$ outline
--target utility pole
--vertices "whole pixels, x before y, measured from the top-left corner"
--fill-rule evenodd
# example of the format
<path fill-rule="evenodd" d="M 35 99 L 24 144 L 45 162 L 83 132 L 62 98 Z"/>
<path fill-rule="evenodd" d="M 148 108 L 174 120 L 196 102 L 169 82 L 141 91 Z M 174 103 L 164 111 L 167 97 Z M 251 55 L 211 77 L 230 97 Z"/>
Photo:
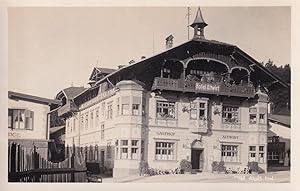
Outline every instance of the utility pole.
<path fill-rule="evenodd" d="M 187 15 L 186 13 L 187 19 L 187 29 L 188 41 L 189 39 L 189 30 L 190 20 L 189 22 L 190 17 L 191 13 L 190 15 L 190 9 L 192 8 L 188 7 L 187 8 Z"/>

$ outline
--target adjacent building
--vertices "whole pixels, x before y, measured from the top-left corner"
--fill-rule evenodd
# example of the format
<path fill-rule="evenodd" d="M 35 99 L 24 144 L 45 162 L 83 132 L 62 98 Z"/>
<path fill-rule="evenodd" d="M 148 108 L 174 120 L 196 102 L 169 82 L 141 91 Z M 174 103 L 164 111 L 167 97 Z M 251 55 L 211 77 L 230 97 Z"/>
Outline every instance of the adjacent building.
<path fill-rule="evenodd" d="M 286 167 L 290 166 L 290 156 L 291 152 L 290 151 L 291 129 L 291 121 L 290 116 L 283 115 L 269 114 L 269 118 L 268 116 L 269 121 L 268 142 L 268 167 L 282 167 L 282 166 Z"/>
<path fill-rule="evenodd" d="M 286 83 L 270 72 L 262 65 L 237 46 L 205 38 L 204 31 L 206 24 L 199 8 L 195 19 L 191 26 L 194 30 L 194 38 L 178 46 L 173 47 L 173 36 L 168 36 L 166 44 L 167 48 L 164 52 L 120 68 L 116 70 L 111 70 L 95 68 L 90 77 L 90 88 L 86 89 L 74 97 L 71 102 L 67 102 L 58 110 L 58 116 L 66 119 L 66 126 L 65 145 L 85 146 L 96 145 L 101 148 L 100 156 L 101 164 L 108 168 L 113 169 L 113 176 L 117 177 L 138 173 L 140 161 L 147 161 L 151 168 L 168 169 L 174 169 L 178 167 L 181 160 L 185 159 L 191 162 L 192 168 L 201 171 L 211 171 L 212 161 L 225 161 L 225 166 L 235 168 L 242 166 L 246 166 L 248 162 L 256 161 L 262 169 L 267 169 L 267 132 L 268 98 L 266 91 L 280 86 L 289 87 Z"/>
<path fill-rule="evenodd" d="M 29 152 L 32 151 L 33 147 L 36 146 L 38 152 L 46 159 L 48 158 L 49 128 L 49 119 L 50 108 L 57 107 L 62 103 L 58 100 L 56 100 L 39 97 L 26 94 L 9 91 L 8 94 L 8 142 L 13 142 L 18 143 L 24 146 Z"/>

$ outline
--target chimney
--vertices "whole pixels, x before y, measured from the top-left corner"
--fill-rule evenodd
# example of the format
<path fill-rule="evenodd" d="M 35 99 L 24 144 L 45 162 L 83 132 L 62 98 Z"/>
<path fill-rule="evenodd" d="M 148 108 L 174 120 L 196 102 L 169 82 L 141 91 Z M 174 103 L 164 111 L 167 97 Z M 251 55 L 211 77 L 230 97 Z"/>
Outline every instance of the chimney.
<path fill-rule="evenodd" d="M 174 39 L 173 35 L 169 35 L 166 39 L 166 49 L 169 49 L 173 47 L 173 37 Z"/>
<path fill-rule="evenodd" d="M 118 65 L 118 69 L 120 69 L 125 66 L 127 65 Z"/>
<path fill-rule="evenodd" d="M 133 59 L 129 61 L 129 64 L 131 64 L 135 63 L 135 59 L 134 61 Z"/>

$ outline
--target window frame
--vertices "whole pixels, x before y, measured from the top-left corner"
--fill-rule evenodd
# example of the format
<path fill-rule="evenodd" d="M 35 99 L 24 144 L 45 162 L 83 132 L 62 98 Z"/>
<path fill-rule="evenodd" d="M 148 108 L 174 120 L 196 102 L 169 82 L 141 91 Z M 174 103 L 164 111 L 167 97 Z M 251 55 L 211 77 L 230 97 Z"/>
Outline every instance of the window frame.
<path fill-rule="evenodd" d="M 9 128 L 13 130 L 28 130 L 33 131 L 34 129 L 34 111 L 27 108 L 8 108 L 8 118 L 10 126 L 10 128 L 8 124 L 8 128 Z M 22 122 L 23 124 L 24 128 L 21 128 L 20 123 Z M 18 124 L 16 128 L 15 123 L 15 121 Z M 29 128 L 29 121 L 31 121 L 30 126 Z M 16 115 L 15 117 L 15 112 L 17 112 L 17 116 Z M 16 120 L 16 116 L 17 118 L 17 122 Z M 22 121 L 21 121 L 20 119 L 22 119 Z M 20 116 L 21 115 L 23 116 Z"/>
<path fill-rule="evenodd" d="M 177 146 L 176 141 L 170 141 L 172 140 L 165 141 L 161 140 L 157 140 L 156 142 L 155 140 L 155 146 L 154 159 L 160 161 L 160 160 L 165 161 L 176 161 L 177 156 L 176 152 L 177 148 L 176 148 Z M 170 146 L 171 145 L 173 146 Z"/>
<path fill-rule="evenodd" d="M 241 119 L 240 118 L 240 107 L 238 106 L 227 105 L 223 105 L 222 108 L 222 122 L 224 123 L 239 124 Z M 238 120 L 231 121 L 230 119 L 232 119 L 234 115 L 235 117 L 236 115 L 236 119 Z M 228 117 L 228 114 L 231 114 L 231 118 Z M 230 109 L 231 111 L 226 111 L 226 109 Z M 234 109 L 236 109 L 236 111 L 232 111 Z M 226 115 L 226 117 L 223 116 Z"/>
<path fill-rule="evenodd" d="M 176 102 L 174 101 L 161 100 L 157 100 L 156 103 L 156 117 L 160 119 L 173 119 L 173 120 L 177 119 L 176 114 Z M 162 112 L 165 110 L 167 110 L 167 113 Z M 173 111 L 173 114 L 169 114 L 172 113 L 169 111 Z"/>
<path fill-rule="evenodd" d="M 236 144 L 222 144 L 221 147 L 221 161 L 228 162 L 238 162 L 239 164 L 240 160 L 240 145 Z M 228 149 L 229 148 L 231 149 Z M 237 149 L 234 149 L 235 148 Z"/>

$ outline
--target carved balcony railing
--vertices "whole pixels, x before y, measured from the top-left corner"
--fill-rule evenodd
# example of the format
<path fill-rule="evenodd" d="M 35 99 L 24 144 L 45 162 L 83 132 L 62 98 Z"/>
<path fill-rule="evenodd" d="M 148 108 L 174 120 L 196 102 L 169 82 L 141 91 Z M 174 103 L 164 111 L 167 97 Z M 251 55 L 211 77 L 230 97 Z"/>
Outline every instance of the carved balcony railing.
<path fill-rule="evenodd" d="M 152 90 L 165 90 L 180 91 L 187 92 L 202 93 L 220 95 L 233 96 L 242 97 L 246 97 L 250 98 L 255 96 L 255 88 L 251 85 L 246 84 L 244 85 L 234 85 L 236 84 L 229 86 L 226 85 L 222 82 L 204 82 L 188 81 L 184 81 L 181 79 L 173 79 L 157 77 L 154 80 L 152 87 Z"/>
<path fill-rule="evenodd" d="M 71 112 L 76 112 L 78 111 L 78 107 L 75 103 L 68 101 L 67 103 L 60 108 L 58 110 L 58 115 L 59 117 L 67 115 L 73 113 Z"/>

